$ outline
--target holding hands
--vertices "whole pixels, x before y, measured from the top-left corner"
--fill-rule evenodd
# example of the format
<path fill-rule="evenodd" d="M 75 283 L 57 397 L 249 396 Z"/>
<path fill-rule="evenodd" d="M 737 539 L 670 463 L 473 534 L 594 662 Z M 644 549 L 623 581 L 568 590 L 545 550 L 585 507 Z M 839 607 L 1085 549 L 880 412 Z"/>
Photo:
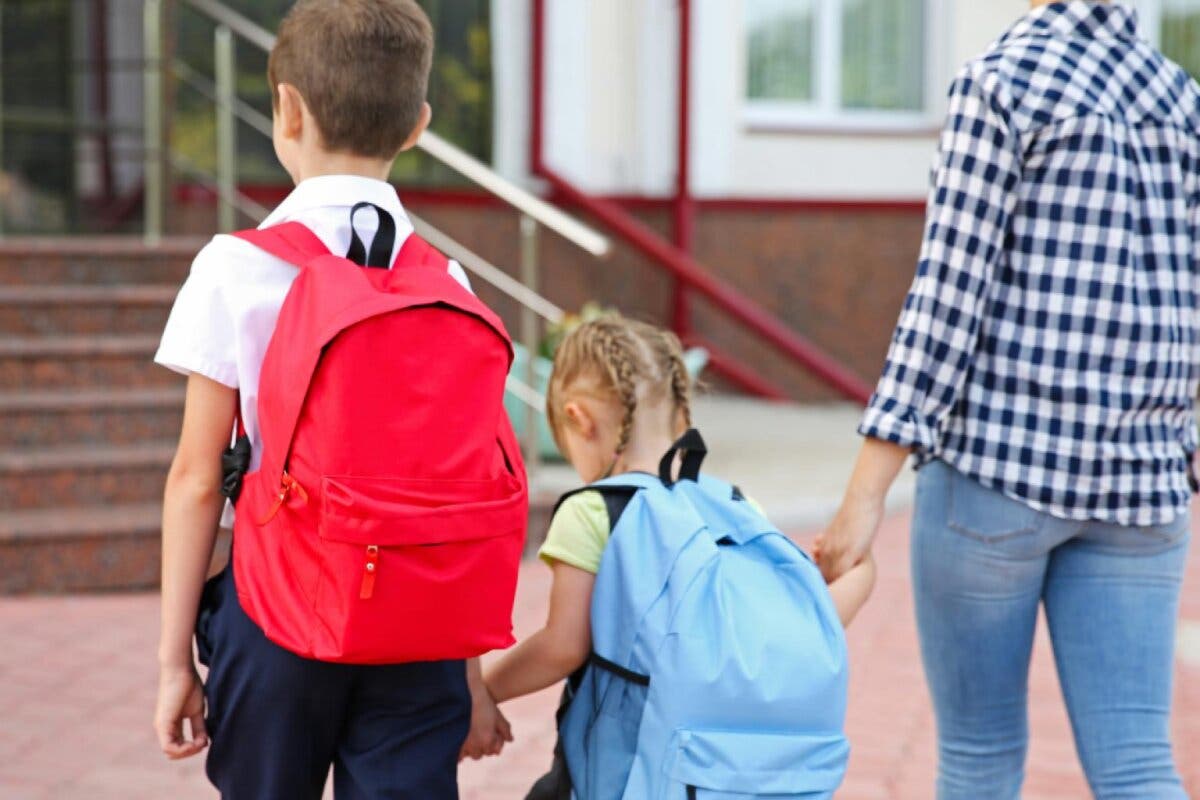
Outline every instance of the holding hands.
<path fill-rule="evenodd" d="M 510 724 L 500 710 L 483 680 L 478 659 L 468 661 L 467 672 L 472 704 L 471 722 L 469 732 L 460 752 L 459 762 L 468 758 L 479 760 L 487 756 L 495 756 L 500 754 L 505 744 L 513 741 Z"/>

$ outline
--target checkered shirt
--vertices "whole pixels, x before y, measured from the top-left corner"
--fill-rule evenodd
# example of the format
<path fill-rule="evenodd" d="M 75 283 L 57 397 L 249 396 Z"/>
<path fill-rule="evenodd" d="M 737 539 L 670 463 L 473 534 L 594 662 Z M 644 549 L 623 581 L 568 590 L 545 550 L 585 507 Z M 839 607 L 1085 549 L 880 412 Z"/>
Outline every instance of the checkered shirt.
<path fill-rule="evenodd" d="M 1200 371 L 1200 318 L 1197 306 L 1200 203 L 1200 86 L 1138 36 L 1136 12 L 1124 6 L 1078 0 L 1041 7 L 1022 19 L 954 80 L 936 163 L 920 262 L 893 337 L 885 368 L 859 432 L 915 449 L 917 466 L 939 457 L 973 479 L 1057 517 L 1143 526 L 1167 523 L 1186 509 L 1190 497 L 1189 468 L 1198 440 L 1193 408 Z"/>

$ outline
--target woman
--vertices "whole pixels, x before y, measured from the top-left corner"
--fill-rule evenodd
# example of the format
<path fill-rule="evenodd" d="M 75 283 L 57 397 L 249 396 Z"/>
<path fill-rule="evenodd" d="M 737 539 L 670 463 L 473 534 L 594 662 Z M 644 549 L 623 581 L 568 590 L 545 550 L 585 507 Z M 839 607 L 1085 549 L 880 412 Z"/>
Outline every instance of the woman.
<path fill-rule="evenodd" d="M 1027 743 L 1026 694 L 1028 667 L 1039 606 L 1044 606 L 1077 749 L 1096 797 L 1185 798 L 1168 742 L 1175 619 L 1189 536 L 1190 463 L 1198 442 L 1193 407 L 1200 364 L 1195 238 L 1200 217 L 1200 87 L 1138 36 L 1136 14 L 1126 6 L 1077 0 L 1069 3 L 1033 2 L 1033 10 L 959 74 L 951 90 L 920 264 L 894 335 L 885 370 L 859 430 L 866 439 L 840 510 L 822 540 L 823 569 L 832 580 L 863 558 L 877 530 L 887 490 L 909 452 L 915 454 L 919 471 L 912 551 L 914 593 L 924 664 L 938 722 L 940 798 L 1018 798 Z"/>

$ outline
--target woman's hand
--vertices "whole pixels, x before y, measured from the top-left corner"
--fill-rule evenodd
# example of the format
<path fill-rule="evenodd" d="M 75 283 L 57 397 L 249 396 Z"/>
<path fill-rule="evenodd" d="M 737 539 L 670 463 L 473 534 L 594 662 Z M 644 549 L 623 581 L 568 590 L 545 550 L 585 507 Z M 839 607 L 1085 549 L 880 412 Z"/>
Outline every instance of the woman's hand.
<path fill-rule="evenodd" d="M 866 438 L 863 443 L 841 505 L 833 520 L 817 541 L 815 557 L 827 582 L 832 583 L 860 563 L 869 552 L 884 514 L 887 493 L 910 451 L 905 448 L 876 439 Z"/>
<path fill-rule="evenodd" d="M 868 555 L 884 513 L 884 503 L 882 499 L 858 498 L 847 496 L 825 532 L 818 537 L 814 546 L 814 558 L 828 583 L 832 583 L 858 565 Z"/>

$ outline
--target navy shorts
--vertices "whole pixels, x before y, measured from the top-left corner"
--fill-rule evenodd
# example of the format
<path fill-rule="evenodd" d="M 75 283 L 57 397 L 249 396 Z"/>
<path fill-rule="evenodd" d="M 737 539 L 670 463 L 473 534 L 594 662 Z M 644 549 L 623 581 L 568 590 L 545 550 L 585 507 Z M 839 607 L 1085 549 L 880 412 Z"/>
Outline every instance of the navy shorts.
<path fill-rule="evenodd" d="M 205 687 L 208 729 L 212 740 L 206 764 L 207 775 L 226 800 L 319 800 L 332 765 L 336 800 L 457 800 L 457 759 L 469 727 L 471 705 L 463 660 L 379 666 L 333 664 L 302 658 L 270 642 L 238 603 L 231 567 L 206 583 L 196 630 L 201 662 L 210 667 Z"/>

